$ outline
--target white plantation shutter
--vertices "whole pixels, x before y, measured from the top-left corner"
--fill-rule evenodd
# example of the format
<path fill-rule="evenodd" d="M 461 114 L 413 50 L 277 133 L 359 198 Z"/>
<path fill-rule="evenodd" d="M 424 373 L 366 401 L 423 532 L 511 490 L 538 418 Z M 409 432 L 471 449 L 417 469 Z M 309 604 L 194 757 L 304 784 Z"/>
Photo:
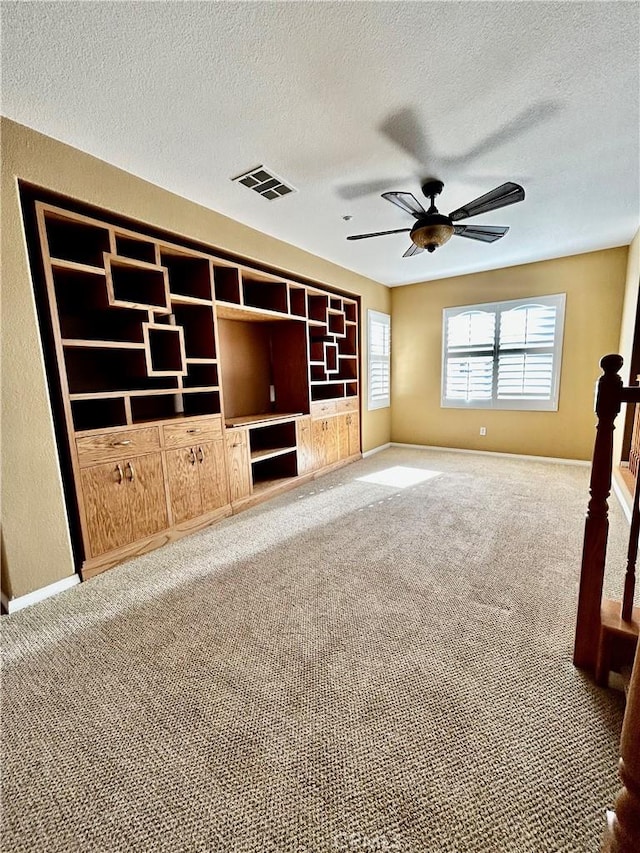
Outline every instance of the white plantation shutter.
<path fill-rule="evenodd" d="M 368 310 L 368 410 L 390 407 L 390 315 L 372 310 Z"/>
<path fill-rule="evenodd" d="M 442 406 L 450 407 L 557 410 L 564 316 L 565 294 L 537 298 L 446 309 L 443 313 L 443 357 Z"/>

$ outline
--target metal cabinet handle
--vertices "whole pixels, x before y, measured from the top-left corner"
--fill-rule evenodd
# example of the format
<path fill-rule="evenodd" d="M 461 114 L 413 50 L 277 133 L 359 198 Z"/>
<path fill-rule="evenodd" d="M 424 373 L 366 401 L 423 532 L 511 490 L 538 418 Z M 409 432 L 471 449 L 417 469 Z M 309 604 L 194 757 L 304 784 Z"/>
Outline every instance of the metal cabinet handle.
<path fill-rule="evenodd" d="M 121 464 L 118 463 L 116 466 L 116 470 L 118 474 L 118 478 L 117 483 L 120 484 L 123 482 L 123 472 Z"/>
<path fill-rule="evenodd" d="M 204 459 L 204 455 L 203 451 L 201 447 L 198 447 L 198 461 L 201 463 L 203 463 Z"/>
<path fill-rule="evenodd" d="M 190 428 L 192 429 L 188 429 L 187 432 L 189 434 L 197 434 L 201 432 L 202 431 L 201 428 Z"/>
<path fill-rule="evenodd" d="M 129 470 L 129 475 L 127 478 L 132 483 L 135 478 L 135 470 L 132 463 L 129 460 L 126 464 L 125 468 Z"/>
<path fill-rule="evenodd" d="M 133 440 L 123 440 L 119 441 L 115 441 L 111 442 L 111 446 L 114 447 L 127 446 L 131 444 Z"/>
<path fill-rule="evenodd" d="M 190 464 L 195 465 L 196 461 L 196 458 L 195 453 L 193 448 L 189 448 L 189 460 Z"/>

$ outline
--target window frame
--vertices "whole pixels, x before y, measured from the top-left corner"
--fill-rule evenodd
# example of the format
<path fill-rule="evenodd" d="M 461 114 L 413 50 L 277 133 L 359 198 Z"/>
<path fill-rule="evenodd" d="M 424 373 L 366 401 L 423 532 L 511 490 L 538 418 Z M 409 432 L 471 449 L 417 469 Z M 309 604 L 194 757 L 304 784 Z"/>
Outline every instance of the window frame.
<path fill-rule="evenodd" d="M 442 314 L 441 379 L 441 408 L 506 410 L 513 411 L 558 411 L 559 402 L 566 301 L 566 293 L 533 296 L 521 299 L 499 301 L 444 308 Z M 478 398 L 470 400 L 452 399 L 446 397 L 447 362 L 448 362 L 447 342 L 448 318 L 473 311 L 478 311 L 495 314 L 494 340 L 493 347 L 487 346 L 487 352 L 492 350 L 493 370 L 492 398 L 484 400 Z M 553 352 L 551 384 L 551 394 L 549 399 L 497 399 L 499 354 L 537 352 Z M 499 350 L 501 316 L 508 311 L 526 306 L 556 307 L 556 323 L 553 345 L 546 348 L 524 346 Z"/>
<path fill-rule="evenodd" d="M 390 407 L 391 403 L 391 320 L 390 314 L 372 309 L 368 309 L 367 314 L 367 366 L 368 370 L 367 379 L 367 407 L 369 411 Z M 372 394 L 373 388 L 371 379 L 372 375 L 372 368 L 373 364 L 381 364 L 386 367 L 386 374 L 388 378 L 388 392 L 385 396 L 380 395 L 374 398 Z M 387 352 L 381 356 L 372 354 L 372 328 L 374 323 L 384 325 L 388 333 L 388 341 Z"/>

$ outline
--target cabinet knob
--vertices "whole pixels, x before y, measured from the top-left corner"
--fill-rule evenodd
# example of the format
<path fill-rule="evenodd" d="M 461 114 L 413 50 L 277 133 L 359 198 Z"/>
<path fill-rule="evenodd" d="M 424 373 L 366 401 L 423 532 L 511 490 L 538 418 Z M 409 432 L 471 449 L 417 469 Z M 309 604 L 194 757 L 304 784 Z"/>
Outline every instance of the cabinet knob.
<path fill-rule="evenodd" d="M 130 461 L 126 463 L 126 469 L 129 473 L 127 478 L 132 483 L 135 478 L 135 470 L 133 465 Z"/>
<path fill-rule="evenodd" d="M 190 464 L 195 465 L 196 461 L 196 457 L 193 448 L 189 448 L 189 460 Z"/>
<path fill-rule="evenodd" d="M 120 484 L 123 482 L 123 472 L 121 464 L 117 464 L 116 467 L 116 471 L 118 475 L 117 483 Z"/>
<path fill-rule="evenodd" d="M 187 432 L 189 434 L 197 434 L 201 432 L 202 431 L 201 428 L 190 428 L 192 429 L 188 429 Z"/>
<path fill-rule="evenodd" d="M 204 454 L 202 448 L 203 447 L 198 447 L 198 461 L 203 464 L 204 458 Z"/>
<path fill-rule="evenodd" d="M 123 440 L 119 441 L 115 441 L 111 442 L 111 446 L 114 447 L 127 446 L 131 444 L 133 440 Z"/>

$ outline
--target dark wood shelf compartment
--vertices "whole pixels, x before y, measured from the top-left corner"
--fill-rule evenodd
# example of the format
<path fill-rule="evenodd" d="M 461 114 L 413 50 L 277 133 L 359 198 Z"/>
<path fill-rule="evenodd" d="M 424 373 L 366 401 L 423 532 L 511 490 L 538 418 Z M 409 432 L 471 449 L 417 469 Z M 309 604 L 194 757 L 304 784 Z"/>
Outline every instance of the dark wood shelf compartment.
<path fill-rule="evenodd" d="M 312 402 L 343 398 L 345 396 L 344 389 L 344 383 L 339 381 L 320 385 L 313 385 L 311 389 Z"/>
<path fill-rule="evenodd" d="M 327 376 L 325 370 L 324 365 L 310 365 L 310 378 L 312 382 L 323 382 L 327 380 Z"/>
<path fill-rule="evenodd" d="M 338 370 L 337 379 L 348 381 L 353 381 L 357 380 L 357 359 L 354 357 L 340 357 L 338 360 Z"/>
<path fill-rule="evenodd" d="M 338 348 L 335 343 L 325 342 L 324 345 L 324 360 L 327 373 L 336 373 L 338 370 Z"/>
<path fill-rule="evenodd" d="M 184 329 L 184 339 L 186 358 L 216 358 L 216 351 L 213 312 L 211 307 L 207 306 L 195 305 L 173 305 L 173 313 L 176 324 Z"/>
<path fill-rule="evenodd" d="M 254 484 L 259 483 L 264 483 L 275 480 L 293 477 L 297 476 L 297 455 L 295 449 L 287 453 L 263 460 L 258 460 L 252 464 L 252 477 Z"/>
<path fill-rule="evenodd" d="M 219 386 L 217 365 L 213 364 L 187 364 L 187 375 L 183 377 L 183 387 L 188 388 Z"/>
<path fill-rule="evenodd" d="M 295 448 L 296 444 L 296 434 L 295 421 L 292 421 L 268 425 L 258 426 L 251 428 L 249 432 L 249 441 L 251 453 L 276 449 L 281 448 Z"/>
<path fill-rule="evenodd" d="M 178 391 L 164 395 L 136 396 L 131 398 L 132 419 L 134 423 L 139 423 L 160 420 L 168 420 L 213 414 L 220 414 L 220 397 L 217 391 L 182 393 Z"/>
<path fill-rule="evenodd" d="M 156 264 L 156 248 L 153 243 L 129 237 L 116 235 L 116 254 L 121 257 L 145 262 L 151 264 Z"/>
<path fill-rule="evenodd" d="M 351 383 L 346 383 L 345 388 L 345 397 L 354 397 L 358 396 L 358 382 L 349 382 Z"/>
<path fill-rule="evenodd" d="M 237 268 L 220 266 L 214 266 L 214 291 L 216 300 L 237 304 L 241 304 L 240 295 L 240 289 L 239 272 Z"/>
<path fill-rule="evenodd" d="M 335 297 L 331 297 L 329 301 L 329 309 L 342 312 L 342 299 Z"/>
<path fill-rule="evenodd" d="M 287 295 L 287 286 L 285 282 L 271 282 L 258 279 L 252 279 L 243 273 L 243 288 L 244 304 L 250 307 L 288 314 Z"/>
<path fill-rule="evenodd" d="M 201 299 L 212 300 L 213 296 L 210 267 L 208 259 L 172 253 L 161 248 L 161 264 L 168 269 L 169 291 L 174 294 Z"/>
<path fill-rule="evenodd" d="M 347 355 L 356 356 L 358 351 L 357 348 L 357 326 L 353 325 L 347 325 L 345 331 L 345 337 L 339 339 L 338 342 L 339 353 L 342 355 Z"/>
<path fill-rule="evenodd" d="M 114 256 L 106 256 L 107 290 L 110 304 L 120 307 L 147 307 L 155 311 L 169 313 L 170 309 L 168 283 L 166 270 L 160 267 L 140 266 L 134 261 L 130 262 Z"/>
<path fill-rule="evenodd" d="M 185 417 L 197 416 L 211 414 L 220 414 L 221 410 L 220 403 L 220 395 L 218 391 L 211 391 L 199 393 L 191 393 L 183 395 L 184 412 Z"/>
<path fill-rule="evenodd" d="M 52 258 L 58 258 L 98 267 L 104 267 L 104 253 L 110 252 L 110 242 L 108 230 L 87 224 L 48 215 L 46 219 L 46 229 L 49 247 L 49 253 Z"/>
<path fill-rule="evenodd" d="M 306 291 L 302 288 L 295 287 L 290 285 L 289 288 L 289 297 L 290 313 L 293 315 L 306 318 L 307 314 L 306 305 Z"/>
<path fill-rule="evenodd" d="M 79 431 L 97 429 L 103 429 L 126 425 L 127 421 L 124 398 L 108 398 L 104 399 L 71 401 L 71 407 L 74 430 Z"/>
<path fill-rule="evenodd" d="M 181 326 L 167 325 L 147 322 L 143 324 L 147 361 L 147 371 L 149 376 L 170 376 L 185 375 L 187 371 L 185 358 L 184 333 Z"/>
<path fill-rule="evenodd" d="M 343 305 L 343 309 L 345 314 L 346 322 L 353 323 L 357 322 L 357 303 L 352 302 L 344 300 Z"/>
<path fill-rule="evenodd" d="M 336 313 L 330 311 L 328 314 L 328 328 L 329 332 L 337 336 L 343 337 L 345 334 L 345 316 L 342 312 Z"/>
<path fill-rule="evenodd" d="M 70 394 L 74 394 L 122 391 L 169 389 L 177 387 L 177 381 L 171 377 L 148 377 L 147 366 L 144 350 L 135 350 L 84 348 L 65 348 L 64 355 Z"/>
<path fill-rule="evenodd" d="M 326 323 L 327 321 L 328 297 L 325 295 L 308 293 L 308 319 Z"/>

